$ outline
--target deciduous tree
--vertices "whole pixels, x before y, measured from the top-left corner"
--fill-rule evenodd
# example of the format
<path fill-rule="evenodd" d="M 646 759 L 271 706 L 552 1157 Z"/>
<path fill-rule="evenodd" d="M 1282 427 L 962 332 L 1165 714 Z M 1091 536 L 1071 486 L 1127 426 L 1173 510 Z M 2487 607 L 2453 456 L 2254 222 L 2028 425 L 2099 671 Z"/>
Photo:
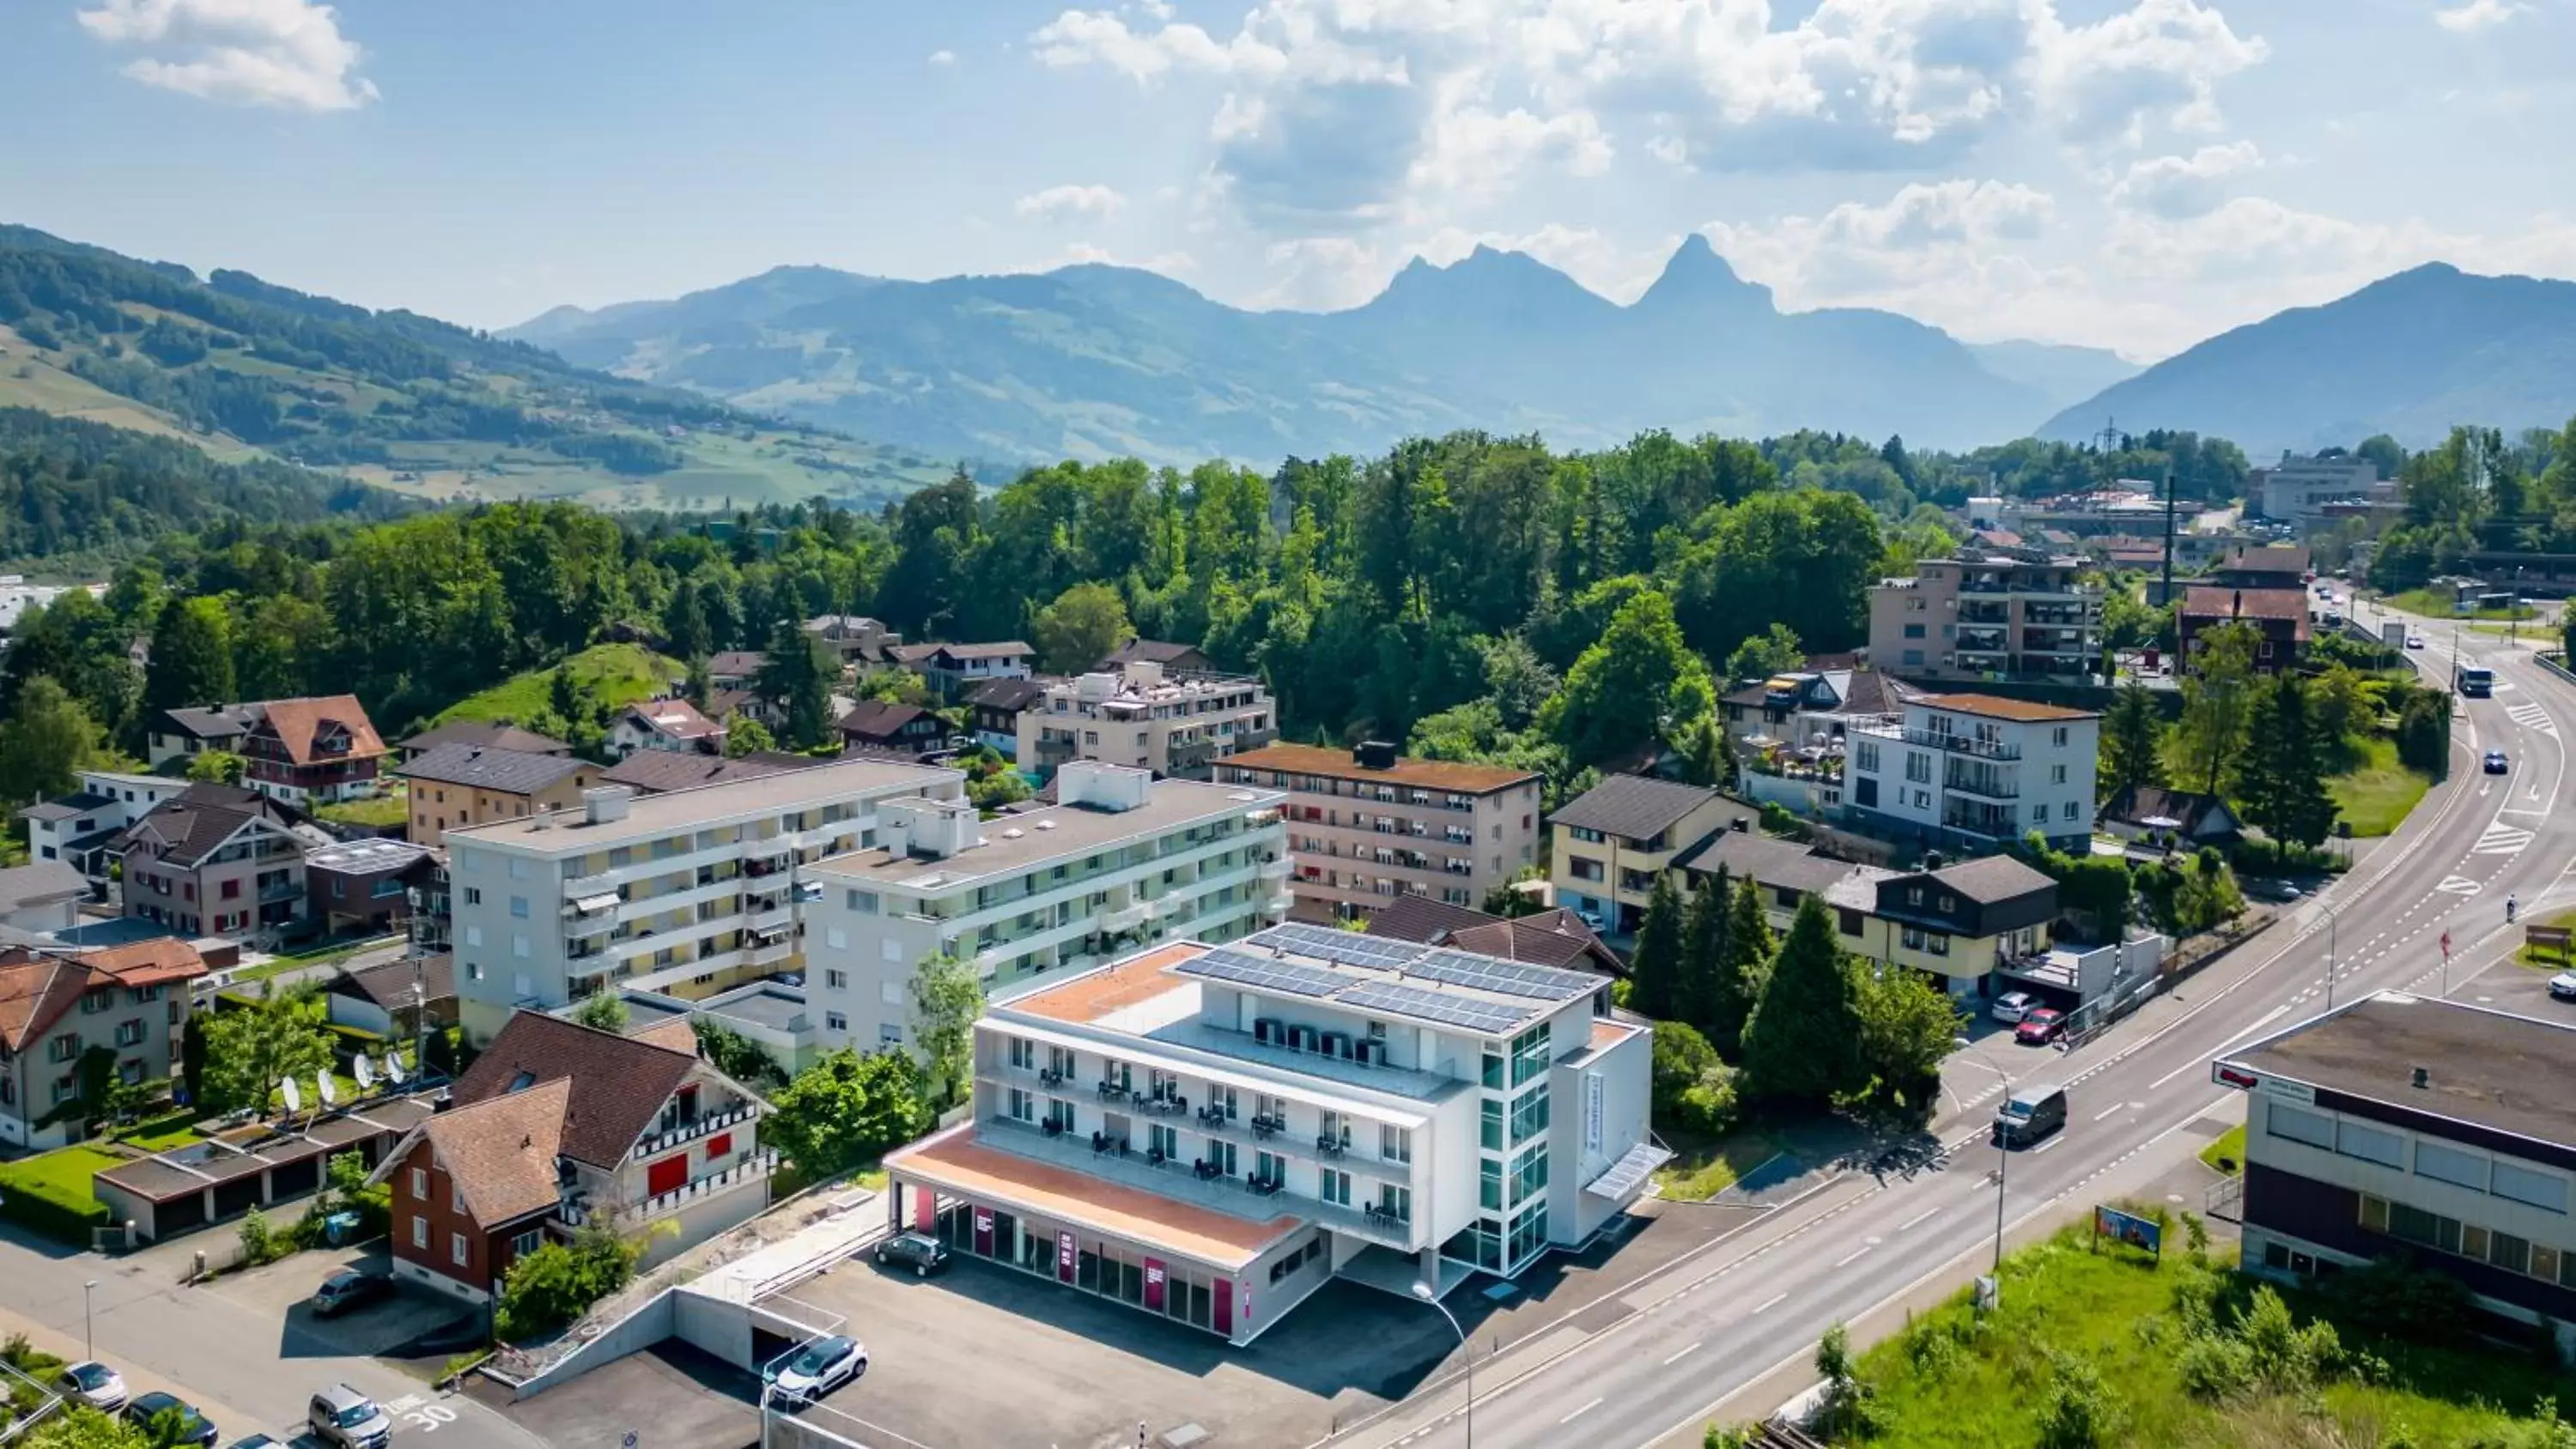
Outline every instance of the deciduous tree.
<path fill-rule="evenodd" d="M 2255 652 L 2259 637 L 2251 625 L 2231 622 L 2201 632 L 2182 684 L 2184 708 L 2173 738 L 2180 771 L 2191 788 L 2216 797 L 2243 752 L 2255 694 Z"/>
<path fill-rule="evenodd" d="M 1057 674 L 1078 674 L 1089 670 L 1134 635 L 1124 601 L 1115 589 L 1099 582 L 1085 582 L 1067 588 L 1037 614 L 1031 622 L 1032 640 L 1044 669 Z"/>
<path fill-rule="evenodd" d="M 228 703 L 235 697 L 235 678 L 230 615 L 218 598 L 173 598 L 164 608 L 152 634 L 150 664 L 145 678 L 144 707 L 150 711 Z"/>
<path fill-rule="evenodd" d="M 833 1177 L 927 1131 L 937 1115 L 924 1096 L 921 1074 L 910 1053 L 898 1049 L 863 1055 L 846 1046 L 827 1053 L 772 1096 L 772 1111 L 763 1121 L 764 1134 L 810 1181 Z"/>
<path fill-rule="evenodd" d="M 265 1109 L 282 1081 L 291 1077 L 307 1083 L 331 1066 L 333 1053 L 319 998 L 308 992 L 292 992 L 224 1006 L 193 1019 L 190 1030 L 205 1034 L 205 1057 L 202 1078 L 206 1109 L 219 1112 L 244 1108 Z"/>
<path fill-rule="evenodd" d="M 971 1082 L 973 1066 L 973 1024 L 984 1011 L 985 999 L 981 978 L 971 960 L 943 953 L 926 958 L 915 968 L 910 987 L 913 1036 L 922 1053 L 934 1103 L 944 1106 L 956 1100 Z"/>
<path fill-rule="evenodd" d="M 50 677 L 32 678 L 19 692 L 14 713 L 0 723 L 0 793 L 10 805 L 66 793 L 76 786 L 78 770 L 94 763 L 103 754 L 98 729 L 79 703 Z"/>

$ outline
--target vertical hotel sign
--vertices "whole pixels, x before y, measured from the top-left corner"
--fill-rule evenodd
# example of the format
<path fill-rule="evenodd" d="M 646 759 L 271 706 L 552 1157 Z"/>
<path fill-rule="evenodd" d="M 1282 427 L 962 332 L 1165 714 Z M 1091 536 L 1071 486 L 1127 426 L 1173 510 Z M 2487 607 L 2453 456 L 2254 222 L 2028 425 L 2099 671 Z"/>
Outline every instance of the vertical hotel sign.
<path fill-rule="evenodd" d="M 1070 1231 L 1059 1231 L 1057 1242 L 1057 1276 L 1061 1282 L 1070 1284 L 1076 1280 L 1077 1251 L 1075 1235 Z"/>
<path fill-rule="evenodd" d="M 1596 1153 L 1602 1150 L 1604 1127 L 1604 1087 L 1600 1070 L 1587 1070 L 1584 1076 L 1584 1146 L 1587 1151 Z"/>

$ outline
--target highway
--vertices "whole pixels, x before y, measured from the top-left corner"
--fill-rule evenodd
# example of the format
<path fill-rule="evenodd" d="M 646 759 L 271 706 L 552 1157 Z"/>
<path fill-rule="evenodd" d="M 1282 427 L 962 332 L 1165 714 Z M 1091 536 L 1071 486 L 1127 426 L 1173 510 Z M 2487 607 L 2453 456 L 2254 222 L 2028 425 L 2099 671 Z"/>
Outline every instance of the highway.
<path fill-rule="evenodd" d="M 2054 1077 L 2070 1091 L 2069 1129 L 2011 1160 L 2001 1219 L 2036 1233 L 2095 1202 L 2146 1189 L 2206 1142 L 2211 1119 L 2242 1120 L 2238 1094 L 2212 1085 L 2206 1063 L 2227 1046 L 2325 1009 L 2331 949 L 2334 999 L 2396 987 L 2431 992 L 2462 983 L 2512 948 L 2503 903 L 2511 892 L 2526 911 L 2565 905 L 2576 820 L 2551 812 L 2566 797 L 2568 736 L 2576 727 L 2576 688 L 2504 639 L 2415 620 L 2429 647 L 2414 656 L 2430 680 L 2447 682 L 2454 650 L 2497 671 L 2494 698 L 2464 702 L 2454 730 L 2453 774 L 2351 873 L 2194 979 L 2076 1050 L 2027 1053 L 2026 1077 Z M 1841 1320 L 1865 1338 L 1903 1301 L 1963 1285 L 1989 1265 L 1998 1229 L 1997 1156 L 1975 1119 L 1944 1125 L 1944 1160 L 1908 1175 L 1844 1177 L 1629 1292 L 1618 1312 L 1567 1325 L 1478 1365 L 1473 1438 L 1485 1447 L 1697 1445 L 1705 1421 L 1760 1418 L 1813 1380 L 1805 1365 L 1821 1332 Z M 1375 1446 L 1461 1443 L 1463 1384 L 1444 1376 L 1379 1420 L 1350 1429 L 1334 1443 Z M 2509 775 L 2482 775 L 2479 756 L 2490 747 L 2508 751 Z"/>

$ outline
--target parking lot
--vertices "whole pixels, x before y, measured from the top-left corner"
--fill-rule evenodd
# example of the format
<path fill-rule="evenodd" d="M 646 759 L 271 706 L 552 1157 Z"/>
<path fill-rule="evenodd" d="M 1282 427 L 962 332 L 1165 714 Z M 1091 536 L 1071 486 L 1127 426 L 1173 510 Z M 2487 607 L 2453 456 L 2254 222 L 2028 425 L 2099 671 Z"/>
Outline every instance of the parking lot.
<path fill-rule="evenodd" d="M 315 1288 L 334 1273 L 350 1266 L 381 1274 L 390 1270 L 382 1244 L 373 1248 L 303 1252 L 262 1267 L 226 1275 L 202 1290 L 215 1293 L 281 1325 L 280 1350 L 283 1357 L 375 1357 L 391 1355 L 464 1319 L 469 1310 L 457 1302 L 404 1286 L 394 1296 L 358 1306 L 328 1318 L 315 1316 L 308 1302 Z"/>
<path fill-rule="evenodd" d="M 2576 1025 L 2576 1003 L 2554 1000 L 2547 993 L 2547 981 L 2564 967 L 2553 964 L 2538 967 L 2523 965 L 2508 959 L 2495 963 L 2473 979 L 2453 986 L 2451 1000 L 2531 1017 Z"/>
<path fill-rule="evenodd" d="M 779 1310 L 806 1321 L 834 1315 L 870 1350 L 867 1375 L 810 1411 L 821 1424 L 867 1443 L 869 1432 L 939 1449 L 1108 1449 L 1135 1444 L 1140 1421 L 1156 1440 L 1193 1425 L 1225 1445 L 1305 1445 L 1414 1390 L 1458 1354 L 1458 1339 L 1440 1314 L 1386 1292 L 1345 1280 L 1334 1280 L 1248 1348 L 1233 1348 L 1211 1335 L 1026 1274 L 970 1258 L 953 1259 L 946 1274 L 924 1281 L 861 1258 L 796 1288 Z M 1616 1301 L 1637 1279 L 1759 1216 L 1745 1209 L 1653 1204 L 1584 1254 L 1550 1256 L 1499 1297 L 1481 1276 L 1451 1294 L 1448 1303 L 1474 1339 L 1476 1356 L 1549 1330 L 1596 1307 L 1625 1312 Z"/>

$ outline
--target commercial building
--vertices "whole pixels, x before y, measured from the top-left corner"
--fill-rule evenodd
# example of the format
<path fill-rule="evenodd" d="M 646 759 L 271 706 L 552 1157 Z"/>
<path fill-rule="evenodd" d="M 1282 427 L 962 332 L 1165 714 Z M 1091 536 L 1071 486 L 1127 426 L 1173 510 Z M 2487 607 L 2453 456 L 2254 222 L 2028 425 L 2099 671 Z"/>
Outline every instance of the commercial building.
<path fill-rule="evenodd" d="M 2395 482 L 2382 480 L 2375 462 L 2348 454 L 2329 457 L 2305 456 L 2284 452 L 2278 464 L 2251 469 L 2247 491 L 2249 515 L 2306 529 L 2328 517 L 2333 509 L 2392 507 L 2398 502 Z"/>
<path fill-rule="evenodd" d="M 1049 974 L 1088 967 L 1150 943 L 1178 939 L 1229 941 L 1281 920 L 1287 912 L 1285 836 L 1277 793 L 1182 780 L 1157 780 L 1143 770 L 1075 761 L 1057 772 L 1054 805 L 982 823 L 971 805 L 955 799 L 890 799 L 879 804 L 873 847 L 822 861 L 802 874 L 819 892 L 805 909 L 808 997 L 829 1039 L 873 1046 L 909 1041 L 910 981 L 921 961 L 940 953 L 974 960 L 990 997 L 1002 998 Z"/>
<path fill-rule="evenodd" d="M 80 1060 L 93 1048 L 112 1052 L 118 1077 L 129 1085 L 169 1079 L 190 1011 L 190 984 L 208 970 L 199 952 L 185 941 L 163 937 L 108 949 L 78 952 L 18 947 L 0 950 L 0 1145 L 43 1150 L 83 1138 L 89 1125 L 78 1110 L 58 1120 L 55 1113 L 80 1097 Z"/>
<path fill-rule="evenodd" d="M 519 1008 L 550 1009 L 604 988 L 631 987 L 695 998 L 789 968 L 801 959 L 793 894 L 796 867 L 873 844 L 878 804 L 900 797 L 960 798 L 963 778 L 955 771 L 875 760 L 848 760 L 641 797 L 622 787 L 594 787 L 578 811 L 550 812 L 448 832 L 453 938 L 463 1027 L 477 1040 L 488 1038 Z"/>
<path fill-rule="evenodd" d="M 2561 1353 L 2576 1353 L 2576 1110 L 2560 1086 L 2576 1075 L 2576 1028 L 2450 1001 L 2384 992 L 2232 1050 L 2212 1063 L 2215 1082 L 2248 1093 L 2242 1206 L 2243 1264 L 2248 1270 L 2285 1278 L 2316 1278 L 2387 1257 L 2412 1262 L 2459 1280 L 2486 1314 L 2555 1333 Z"/>
<path fill-rule="evenodd" d="M 528 1011 L 514 1016 L 450 1090 L 448 1105 L 409 1130 L 377 1164 L 369 1181 L 390 1186 L 393 1275 L 467 1302 L 488 1302 L 516 1260 L 591 1223 L 642 1241 L 645 1264 L 662 1261 L 765 1209 L 776 1155 L 757 1142 L 761 1099 L 698 1057 L 688 1027 L 627 1037 Z"/>
<path fill-rule="evenodd" d="M 1869 658 L 1875 667 L 1907 679 L 1934 681 L 2024 679 L 2082 682 L 2097 670 L 2102 652 L 2100 589 L 2078 581 L 2087 563 L 2081 557 L 2016 550 L 1962 551 L 1961 557 L 1921 561 L 1913 578 L 1887 578 L 1871 590 Z"/>
<path fill-rule="evenodd" d="M 1538 859 L 1542 777 L 1534 771 L 1400 757 L 1391 744 L 1369 743 L 1345 752 L 1304 745 L 1276 743 L 1222 760 L 1215 767 L 1218 782 L 1284 791 L 1293 874 L 1290 883 L 1301 917 L 1352 920 L 1406 896 L 1429 896 L 1452 905 L 1475 906 Z"/>
<path fill-rule="evenodd" d="M 1266 745 L 1277 737 L 1275 705 L 1260 680 L 1240 675 L 1168 674 L 1159 663 L 1135 660 L 1116 672 L 1096 672 L 1048 685 L 1042 703 L 1026 709 L 1019 717 L 1017 762 L 1024 769 L 1051 771 L 1071 760 L 1092 760 L 1144 769 L 1179 778 L 1207 779 L 1216 760 Z"/>
<path fill-rule="evenodd" d="M 1552 832 L 1550 876 L 1556 902 L 1577 912 L 1589 926 L 1605 935 L 1631 936 L 1641 922 L 1657 879 L 1681 857 L 1718 833 L 1758 821 L 1757 808 L 1716 791 L 1637 775 L 1612 775 L 1548 819 Z"/>
<path fill-rule="evenodd" d="M 564 810 L 578 805 L 583 791 L 599 781 L 601 767 L 576 757 L 458 743 L 438 746 L 395 768 L 395 773 L 407 779 L 408 840 L 435 847 L 448 829 L 524 817 L 540 810 Z"/>
<path fill-rule="evenodd" d="M 1584 1244 L 1634 1200 L 1666 1154 L 1647 1133 L 1651 1040 L 1646 1024 L 1613 1017 L 1605 979 L 1299 923 L 1271 928 L 1230 947 L 1175 942 L 994 1006 L 977 1025 L 972 1120 L 888 1157 L 890 1215 L 900 1225 L 938 1233 L 955 1248 L 1247 1343 L 1336 1274 L 1407 1292 L 1418 1281 L 1445 1293 L 1476 1271 L 1514 1277 L 1552 1249 Z"/>
<path fill-rule="evenodd" d="M 122 858 L 122 915 L 152 920 L 183 935 L 275 940 L 305 933 L 308 919 L 305 856 L 333 840 L 300 811 L 260 792 L 198 782 L 158 805 L 121 833 L 110 850 Z"/>
<path fill-rule="evenodd" d="M 1844 814 L 1861 830 L 1894 838 L 1985 853 L 2034 832 L 2068 848 L 2087 849 L 2093 825 L 2099 718 L 2096 713 L 1978 694 L 1927 695 L 1906 701 L 1900 721 L 1853 730 L 1845 763 Z"/>

